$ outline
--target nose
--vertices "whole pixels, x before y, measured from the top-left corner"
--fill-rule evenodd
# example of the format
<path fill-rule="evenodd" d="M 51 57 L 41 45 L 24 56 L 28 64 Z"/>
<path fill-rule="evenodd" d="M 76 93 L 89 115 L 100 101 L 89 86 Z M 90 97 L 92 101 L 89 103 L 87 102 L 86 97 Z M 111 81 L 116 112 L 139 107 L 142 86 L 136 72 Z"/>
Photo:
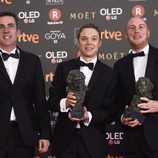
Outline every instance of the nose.
<path fill-rule="evenodd" d="M 90 40 L 89 38 L 87 41 L 88 44 L 91 44 L 92 42 L 91 38 Z"/>
<path fill-rule="evenodd" d="M 136 27 L 135 30 L 135 32 L 139 32 L 139 27 Z"/>
<path fill-rule="evenodd" d="M 4 27 L 4 32 L 9 32 L 9 28 L 8 27 Z"/>

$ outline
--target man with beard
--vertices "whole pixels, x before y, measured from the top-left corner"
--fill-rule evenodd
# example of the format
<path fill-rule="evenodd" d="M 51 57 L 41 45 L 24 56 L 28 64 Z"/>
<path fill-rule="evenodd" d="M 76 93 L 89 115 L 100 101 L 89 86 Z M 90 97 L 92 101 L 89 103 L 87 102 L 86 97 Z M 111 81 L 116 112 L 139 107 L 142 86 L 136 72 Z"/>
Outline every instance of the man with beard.
<path fill-rule="evenodd" d="M 124 146 L 125 152 L 125 157 L 130 158 L 158 158 L 158 75 L 157 71 L 158 65 L 158 49 L 154 48 L 148 43 L 148 39 L 150 35 L 150 32 L 147 23 L 142 19 L 138 17 L 133 17 L 127 22 L 126 31 L 126 35 L 131 47 L 130 51 L 129 49 L 129 54 L 115 63 L 114 68 L 118 73 L 119 81 L 119 95 L 118 99 L 120 108 L 119 115 L 119 121 L 120 119 L 125 133 L 127 134 L 127 138 L 125 148 Z M 144 76 L 149 78 L 153 84 L 154 88 L 152 92 L 153 99 L 151 99 L 144 97 L 139 98 L 145 102 L 137 105 L 141 110 L 139 111 L 145 115 L 145 121 L 141 124 L 138 119 L 134 119 L 123 115 L 126 105 L 130 105 L 132 98 L 136 91 L 135 88 L 135 82 L 137 82 L 139 78 Z"/>

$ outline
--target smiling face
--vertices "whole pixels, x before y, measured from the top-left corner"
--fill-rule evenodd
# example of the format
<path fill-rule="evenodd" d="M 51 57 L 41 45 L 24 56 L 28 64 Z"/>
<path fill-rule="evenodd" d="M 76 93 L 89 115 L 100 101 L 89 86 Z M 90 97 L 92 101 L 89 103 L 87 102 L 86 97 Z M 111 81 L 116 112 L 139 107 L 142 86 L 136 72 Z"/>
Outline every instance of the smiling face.
<path fill-rule="evenodd" d="M 147 45 L 150 32 L 147 25 L 144 20 L 138 17 L 134 17 L 130 19 L 127 24 L 126 33 L 128 39 L 130 44 L 131 44 L 132 49 L 136 51 L 136 52 L 141 50 L 142 49 Z"/>
<path fill-rule="evenodd" d="M 87 61 L 89 61 L 93 59 L 97 56 L 98 51 L 101 45 L 101 42 L 100 37 L 98 31 L 93 28 L 85 28 L 80 32 L 80 36 L 78 40 L 78 46 L 80 50 L 81 54 L 82 57 Z"/>
<path fill-rule="evenodd" d="M 0 17 L 0 47 L 4 50 L 8 51 L 9 52 L 15 48 L 16 46 L 17 37 L 19 36 L 20 32 L 16 25 L 15 19 L 11 16 L 4 16 Z"/>

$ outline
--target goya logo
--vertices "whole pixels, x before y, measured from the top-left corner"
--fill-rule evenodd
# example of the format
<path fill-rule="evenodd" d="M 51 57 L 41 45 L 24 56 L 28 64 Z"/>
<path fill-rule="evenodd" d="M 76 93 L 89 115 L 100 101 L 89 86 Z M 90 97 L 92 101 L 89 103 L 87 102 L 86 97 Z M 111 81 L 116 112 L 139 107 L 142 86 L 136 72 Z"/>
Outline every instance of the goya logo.
<path fill-rule="evenodd" d="M 51 31 L 45 34 L 45 39 L 48 40 L 53 40 L 53 43 L 56 44 L 60 41 L 58 40 L 66 39 L 66 37 L 65 33 L 64 33 L 59 30 L 53 30 L 55 31 Z"/>

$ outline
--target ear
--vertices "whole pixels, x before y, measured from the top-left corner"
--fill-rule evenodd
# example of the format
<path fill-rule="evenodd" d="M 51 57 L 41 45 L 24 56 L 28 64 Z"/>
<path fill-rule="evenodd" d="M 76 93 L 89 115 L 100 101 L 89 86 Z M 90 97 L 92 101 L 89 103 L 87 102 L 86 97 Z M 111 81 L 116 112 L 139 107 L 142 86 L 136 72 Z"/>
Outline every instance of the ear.
<path fill-rule="evenodd" d="M 20 29 L 17 29 L 17 38 L 19 36 L 21 32 Z"/>

